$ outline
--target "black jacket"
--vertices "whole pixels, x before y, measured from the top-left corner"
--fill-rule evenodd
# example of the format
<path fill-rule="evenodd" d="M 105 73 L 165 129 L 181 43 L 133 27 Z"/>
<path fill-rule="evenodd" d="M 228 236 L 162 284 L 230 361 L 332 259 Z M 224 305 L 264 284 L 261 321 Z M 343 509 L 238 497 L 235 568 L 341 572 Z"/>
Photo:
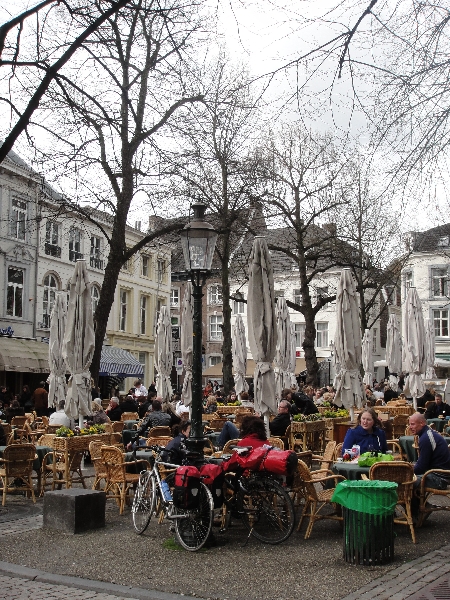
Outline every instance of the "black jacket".
<path fill-rule="evenodd" d="M 285 435 L 287 427 L 291 424 L 290 413 L 283 413 L 277 415 L 269 424 L 270 433 L 274 436 L 280 437 Z"/>

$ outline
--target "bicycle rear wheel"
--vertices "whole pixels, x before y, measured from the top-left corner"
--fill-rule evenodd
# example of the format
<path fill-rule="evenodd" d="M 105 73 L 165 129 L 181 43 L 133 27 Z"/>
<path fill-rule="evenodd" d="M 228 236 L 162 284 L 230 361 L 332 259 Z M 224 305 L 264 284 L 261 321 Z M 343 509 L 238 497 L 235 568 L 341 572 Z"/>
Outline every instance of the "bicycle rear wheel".
<path fill-rule="evenodd" d="M 200 483 L 200 498 L 198 508 L 191 510 L 177 510 L 177 514 L 183 515 L 184 518 L 175 519 L 175 529 L 177 538 L 182 547 L 189 551 L 197 551 L 204 545 L 210 533 L 212 525 L 214 504 L 212 494 L 205 484 Z"/>
<path fill-rule="evenodd" d="M 291 498 L 282 486 L 275 480 L 269 477 L 259 476 L 250 479 L 244 482 L 245 490 L 240 491 L 243 512 L 242 517 L 243 521 L 250 530 L 252 535 L 263 543 L 278 544 L 286 540 L 292 533 L 295 523 L 295 513 Z"/>
<path fill-rule="evenodd" d="M 134 529 L 138 534 L 142 534 L 147 528 L 155 508 L 156 498 L 156 489 L 155 480 L 150 471 L 147 471 L 141 475 L 133 498 L 132 511 L 132 517 Z"/>

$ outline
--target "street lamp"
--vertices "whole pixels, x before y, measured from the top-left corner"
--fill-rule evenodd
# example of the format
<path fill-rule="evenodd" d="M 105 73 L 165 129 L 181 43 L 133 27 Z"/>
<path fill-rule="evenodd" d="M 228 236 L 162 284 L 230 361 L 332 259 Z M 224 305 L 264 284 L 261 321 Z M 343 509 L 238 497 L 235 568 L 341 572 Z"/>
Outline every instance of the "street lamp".
<path fill-rule="evenodd" d="M 202 309 L 203 287 L 210 272 L 216 243 L 218 235 L 213 226 L 204 220 L 206 205 L 198 203 L 192 206 L 193 212 L 193 218 L 184 228 L 181 233 L 181 241 L 186 269 L 192 282 L 194 303 L 193 318 L 193 358 L 192 381 L 191 426 L 190 436 L 186 441 L 186 445 L 189 451 L 203 454 L 204 440 L 202 421 Z"/>

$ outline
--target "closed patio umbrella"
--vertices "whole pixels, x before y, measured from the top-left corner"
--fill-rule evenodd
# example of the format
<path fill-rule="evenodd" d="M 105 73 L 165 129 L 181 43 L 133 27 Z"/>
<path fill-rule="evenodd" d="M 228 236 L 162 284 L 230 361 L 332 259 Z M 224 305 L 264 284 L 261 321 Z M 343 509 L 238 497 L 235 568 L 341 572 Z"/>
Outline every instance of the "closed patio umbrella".
<path fill-rule="evenodd" d="M 354 408 L 361 406 L 364 393 L 360 373 L 362 357 L 359 316 L 356 290 L 350 269 L 342 269 L 337 291 L 336 310 L 337 321 L 336 326 L 335 347 L 336 361 L 340 368 L 336 375 L 334 385 L 336 389 L 335 402 L 350 410 L 351 420 L 354 420 Z"/>
<path fill-rule="evenodd" d="M 435 337 L 434 320 L 427 318 L 424 323 L 425 325 L 425 332 L 427 364 L 425 378 L 427 380 L 432 380 L 436 379 L 436 374 L 434 369 L 435 363 Z"/>
<path fill-rule="evenodd" d="M 95 344 L 91 295 L 91 286 L 88 275 L 85 260 L 78 260 L 76 264 L 70 283 L 69 301 L 63 345 L 62 355 L 71 373 L 68 387 L 65 413 L 71 418 L 79 418 L 81 426 L 82 416 L 91 415 L 91 378 L 89 369 L 94 351 Z"/>
<path fill-rule="evenodd" d="M 249 387 L 245 379 L 247 364 L 247 353 L 246 336 L 244 323 L 241 315 L 238 314 L 232 328 L 232 352 L 234 376 L 235 388 L 236 393 L 240 398 L 240 394 L 248 391 Z"/>
<path fill-rule="evenodd" d="M 295 376 L 296 360 L 296 348 L 295 327 L 294 323 L 290 323 L 290 353 L 289 357 L 288 380 L 286 383 L 285 387 L 290 387 L 297 386 L 297 381 Z"/>
<path fill-rule="evenodd" d="M 373 360 L 373 340 L 372 331 L 366 328 L 364 335 L 362 339 L 362 363 L 364 371 L 363 383 L 372 387 L 373 383 L 373 371 L 374 367 Z"/>
<path fill-rule="evenodd" d="M 55 300 L 51 314 L 51 320 L 49 342 L 49 363 L 50 373 L 47 382 L 49 385 L 48 406 L 58 408 L 59 402 L 66 399 L 67 387 L 65 374 L 67 368 L 62 355 L 62 347 L 66 323 L 66 298 L 67 296 L 65 292 L 57 292 L 55 298 Z"/>
<path fill-rule="evenodd" d="M 192 377 L 193 355 L 193 312 L 192 289 L 192 284 L 189 280 L 186 284 L 183 297 L 182 308 L 181 337 L 181 350 L 183 366 L 185 372 L 182 390 L 182 398 L 185 406 L 189 406 L 192 401 Z"/>
<path fill-rule="evenodd" d="M 172 389 L 170 377 L 173 359 L 172 348 L 172 334 L 170 316 L 166 306 L 162 306 L 160 312 L 157 323 L 155 346 L 155 366 L 157 370 L 156 385 L 158 396 L 162 397 L 164 402 L 169 402 L 172 394 Z"/>
<path fill-rule="evenodd" d="M 425 373 L 427 365 L 427 359 L 425 343 L 425 332 L 424 321 L 421 303 L 415 287 L 409 287 L 402 314 L 403 354 L 403 370 L 409 374 L 405 380 L 404 393 L 412 396 L 414 408 L 417 409 L 417 397 L 421 397 L 425 392 L 425 386 L 421 375 Z"/>
<path fill-rule="evenodd" d="M 398 392 L 398 377 L 402 367 L 401 338 L 397 317 L 393 314 L 390 314 L 387 326 L 386 351 L 386 360 L 389 373 L 389 386 L 393 391 Z"/>
<path fill-rule="evenodd" d="M 254 410 L 264 416 L 268 429 L 269 413 L 276 414 L 277 407 L 274 372 L 271 365 L 274 358 L 277 340 L 277 335 L 275 313 L 275 302 L 272 264 L 265 238 L 257 236 L 254 240 L 250 258 L 248 296 L 248 336 L 250 349 L 256 364 L 254 375 Z"/>
<path fill-rule="evenodd" d="M 291 348 L 291 342 L 290 335 L 291 331 L 290 324 L 290 318 L 288 309 L 285 298 L 281 297 L 277 299 L 275 311 L 276 316 L 277 340 L 274 362 L 275 384 L 277 401 L 279 402 L 281 398 L 281 394 L 288 380 L 288 376 Z"/>

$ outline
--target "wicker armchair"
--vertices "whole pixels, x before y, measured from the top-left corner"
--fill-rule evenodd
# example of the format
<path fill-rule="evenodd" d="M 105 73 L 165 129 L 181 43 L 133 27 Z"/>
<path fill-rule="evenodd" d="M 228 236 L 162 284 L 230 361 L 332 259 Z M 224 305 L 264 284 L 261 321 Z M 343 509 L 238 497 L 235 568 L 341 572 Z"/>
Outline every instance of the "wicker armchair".
<path fill-rule="evenodd" d="M 22 428 L 25 424 L 26 423 L 28 418 L 25 416 L 14 416 L 11 421 L 11 425 L 17 427 Z"/>
<path fill-rule="evenodd" d="M 315 521 L 322 519 L 329 519 L 342 521 L 342 516 L 335 512 L 331 513 L 321 513 L 322 508 L 331 504 L 331 499 L 333 495 L 335 488 L 324 488 L 330 482 L 336 482 L 346 479 L 340 475 L 322 476 L 321 478 L 313 479 L 310 471 L 304 462 L 299 460 L 297 468 L 303 495 L 305 502 L 301 517 L 298 525 L 297 532 L 301 529 L 304 517 L 309 517 L 309 521 L 305 535 L 305 540 L 310 537 Z M 314 484 L 322 484 L 323 489 Z"/>
<path fill-rule="evenodd" d="M 394 416 L 393 423 L 393 438 L 397 439 L 400 437 L 405 435 L 405 432 L 409 422 L 409 415 L 403 415 L 399 414 Z"/>
<path fill-rule="evenodd" d="M 448 481 L 450 481 L 450 470 L 434 469 L 426 472 L 422 477 L 418 492 L 420 501 L 419 508 L 419 518 L 416 527 L 421 527 L 424 521 L 430 513 L 439 510 L 450 511 L 450 489 L 438 489 L 431 487 L 430 480 L 427 481 L 427 476 L 431 474 L 435 474 L 446 479 Z M 428 503 L 432 496 L 439 496 L 441 500 L 439 505 Z"/>
<path fill-rule="evenodd" d="M 41 469 L 41 496 L 44 494 L 47 483 L 51 483 L 51 489 L 54 490 L 57 486 L 59 490 L 65 484 L 66 489 L 71 488 L 74 483 L 81 483 L 84 489 L 86 487 L 85 478 L 81 469 L 81 464 L 84 453 L 87 447 L 86 441 L 82 436 L 69 438 L 57 437 L 55 436 L 52 441 L 53 451 L 48 453 L 44 458 Z"/>
<path fill-rule="evenodd" d="M 31 444 L 15 444 L 6 447 L 3 453 L 3 458 L 0 459 L 0 479 L 2 483 L 3 489 L 2 506 L 5 506 L 7 493 L 13 490 L 11 483 L 18 479 L 23 482 L 23 486 L 19 489 L 30 492 L 34 503 L 36 501 L 33 487 L 32 478 L 33 462 L 35 458 L 35 447 Z"/>
<path fill-rule="evenodd" d="M 102 489 L 100 483 L 104 480 L 106 486 L 107 473 L 106 466 L 102 460 L 101 449 L 104 446 L 102 442 L 98 441 L 94 441 L 89 443 L 89 450 L 95 471 L 95 478 L 91 489 L 98 490 Z"/>
<path fill-rule="evenodd" d="M 121 421 L 123 422 L 129 420 L 139 420 L 139 414 L 136 412 L 123 412 L 121 416 Z"/>
<path fill-rule="evenodd" d="M 125 462 L 123 453 L 118 448 L 111 446 L 102 446 L 101 451 L 102 462 L 106 467 L 106 484 L 105 491 L 108 498 L 114 498 L 119 506 L 119 513 L 123 514 L 124 509 L 128 493 L 131 488 L 135 488 L 139 480 L 140 474 L 127 473 L 126 468 L 127 463 Z M 136 463 L 141 463 L 142 469 L 150 469 L 149 463 L 144 460 L 140 460 Z"/>
<path fill-rule="evenodd" d="M 107 432 L 105 427 L 105 432 L 110 433 L 122 433 L 122 432 L 124 428 L 124 422 L 122 421 L 118 421 L 107 424 L 110 425 L 110 430 Z"/>
<path fill-rule="evenodd" d="M 157 426 L 150 429 L 147 438 L 153 437 L 172 437 L 172 432 L 170 427 L 168 426 Z"/>
<path fill-rule="evenodd" d="M 209 426 L 213 431 L 220 432 L 227 421 L 228 420 L 224 418 L 220 418 L 218 419 L 214 419 L 209 422 Z"/>
<path fill-rule="evenodd" d="M 225 444 L 222 451 L 222 454 L 231 454 L 232 450 L 237 446 L 240 440 L 241 439 L 232 439 L 225 443 Z"/>
<path fill-rule="evenodd" d="M 165 447 L 173 438 L 170 436 L 159 436 L 157 437 L 148 437 L 147 440 L 147 445 L 148 447 L 153 446 Z"/>
<path fill-rule="evenodd" d="M 337 443 L 333 441 L 329 441 L 326 446 L 323 455 L 312 455 L 312 460 L 319 463 L 319 469 L 311 472 L 312 479 L 320 479 L 323 474 L 332 474 L 329 472 L 331 465 L 334 461 L 334 455 Z"/>
<path fill-rule="evenodd" d="M 283 439 L 280 437 L 269 437 L 267 443 L 274 447 L 279 449 L 284 450 L 285 447 Z"/>
<path fill-rule="evenodd" d="M 394 518 L 394 523 L 402 524 L 410 527 L 413 544 L 416 543 L 414 527 L 411 511 L 411 503 L 413 491 L 414 473 L 414 469 L 412 465 L 408 463 L 400 461 L 384 462 L 376 463 L 370 468 L 369 479 L 394 482 L 398 484 L 397 492 L 398 498 L 397 506 L 401 509 L 401 515 Z"/>

